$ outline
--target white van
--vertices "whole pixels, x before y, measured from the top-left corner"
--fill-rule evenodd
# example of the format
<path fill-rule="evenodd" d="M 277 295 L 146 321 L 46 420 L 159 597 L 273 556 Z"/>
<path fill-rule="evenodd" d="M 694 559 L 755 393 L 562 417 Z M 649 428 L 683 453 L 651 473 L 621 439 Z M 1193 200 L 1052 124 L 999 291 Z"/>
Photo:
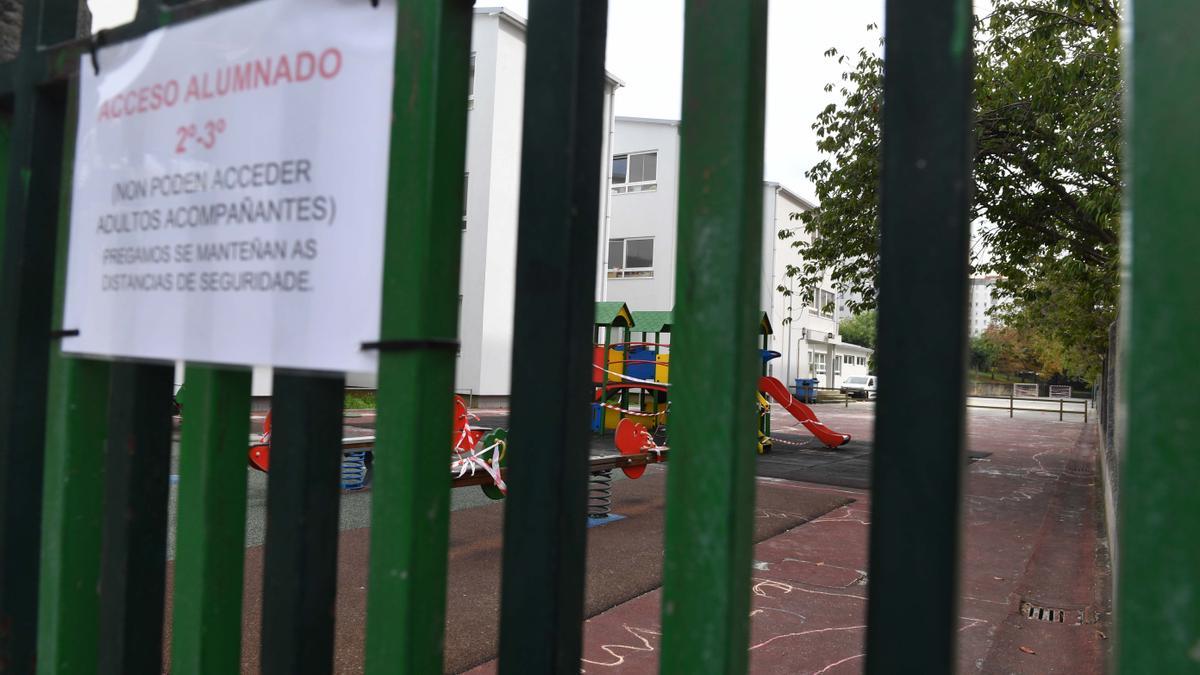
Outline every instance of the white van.
<path fill-rule="evenodd" d="M 840 392 L 849 396 L 867 399 L 872 399 L 876 397 L 876 376 L 849 376 L 843 381 Z"/>

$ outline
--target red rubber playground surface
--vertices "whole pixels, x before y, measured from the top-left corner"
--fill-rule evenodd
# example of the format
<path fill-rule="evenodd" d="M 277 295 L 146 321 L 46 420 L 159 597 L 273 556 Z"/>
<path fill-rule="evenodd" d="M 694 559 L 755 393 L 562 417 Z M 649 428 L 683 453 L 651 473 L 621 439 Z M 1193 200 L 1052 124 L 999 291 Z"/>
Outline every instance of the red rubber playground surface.
<path fill-rule="evenodd" d="M 1007 412 L 970 409 L 968 446 L 972 459 L 965 472 L 963 517 L 965 536 L 960 589 L 959 670 L 992 673 L 1029 672 L 1102 673 L 1108 652 L 1110 570 L 1103 533 L 1094 424 L 1057 420 L 1057 414 L 1028 413 L 1009 420 Z M 759 460 L 760 475 L 803 476 L 804 480 L 759 478 L 751 614 L 751 670 L 755 673 L 854 673 L 862 671 L 866 595 L 869 590 L 867 543 L 870 519 L 869 467 L 873 404 L 813 406 L 822 423 L 855 439 L 838 450 L 827 449 L 778 406 L 773 406 L 773 437 L 785 442 Z M 590 530 L 583 673 L 657 673 L 664 477 L 671 462 L 650 467 L 640 481 L 615 481 L 614 511 L 628 518 Z M 447 672 L 494 672 L 502 502 L 452 513 L 446 652 Z M 340 538 L 335 673 L 361 673 L 366 591 L 367 528 L 351 527 Z M 262 549 L 248 548 L 243 631 L 243 672 L 257 672 Z M 1066 609 L 1067 622 L 1051 624 L 1026 615 L 1029 607 Z M 479 411 L 487 426 L 504 424 L 504 411 Z M 368 414 L 353 422 L 368 431 L 374 422 Z M 611 435 L 593 445 L 611 448 Z"/>
<path fill-rule="evenodd" d="M 968 447 L 979 457 L 967 468 L 962 522 L 965 529 L 959 603 L 959 672 L 1006 673 L 1104 673 L 1108 654 L 1110 565 L 1103 536 L 1101 495 L 1096 463 L 1096 425 L 1057 421 L 1057 415 L 1031 415 L 1017 419 L 970 409 Z M 824 492 L 855 501 L 755 545 L 752 576 L 750 672 L 777 674 L 841 674 L 862 672 L 868 580 L 867 541 L 870 524 L 870 491 L 759 479 L 759 489 L 789 490 L 798 495 Z M 657 674 L 661 591 L 656 589 L 586 621 L 582 673 Z M 859 403 L 848 410 L 818 405 L 816 412 L 830 426 L 870 442 L 872 405 Z M 1067 609 L 1067 620 L 1056 624 L 1026 615 L 1029 607 Z M 469 671 L 473 675 L 495 672 L 494 662 Z M 913 654 L 910 668 L 920 665 L 921 654 Z"/>
<path fill-rule="evenodd" d="M 588 579 L 585 610 L 589 617 L 652 591 L 661 584 L 665 473 L 662 465 L 653 465 L 640 480 L 614 481 L 614 512 L 625 518 L 588 530 Z M 449 561 L 446 672 L 458 672 L 493 659 L 497 651 L 500 566 L 502 543 L 502 501 L 452 513 Z M 334 673 L 362 673 L 365 626 L 369 528 L 344 530 L 339 537 L 339 569 Z M 759 490 L 754 540 L 763 541 L 848 503 L 848 497 L 821 491 L 799 491 L 767 483 Z M 261 608 L 263 549 L 257 545 L 247 550 L 244 591 L 242 673 L 259 673 L 258 643 Z"/>

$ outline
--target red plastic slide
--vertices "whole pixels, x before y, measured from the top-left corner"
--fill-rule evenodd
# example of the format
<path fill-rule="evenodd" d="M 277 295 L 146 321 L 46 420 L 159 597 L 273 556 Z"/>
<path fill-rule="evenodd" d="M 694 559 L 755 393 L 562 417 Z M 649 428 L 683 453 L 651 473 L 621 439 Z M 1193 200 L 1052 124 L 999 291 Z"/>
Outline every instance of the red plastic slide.
<path fill-rule="evenodd" d="M 783 382 L 773 377 L 764 376 L 759 379 L 758 387 L 760 392 L 774 399 L 802 424 L 819 440 L 830 448 L 837 448 L 850 441 L 851 435 L 838 433 L 830 429 L 820 421 L 809 407 L 795 398 Z"/>

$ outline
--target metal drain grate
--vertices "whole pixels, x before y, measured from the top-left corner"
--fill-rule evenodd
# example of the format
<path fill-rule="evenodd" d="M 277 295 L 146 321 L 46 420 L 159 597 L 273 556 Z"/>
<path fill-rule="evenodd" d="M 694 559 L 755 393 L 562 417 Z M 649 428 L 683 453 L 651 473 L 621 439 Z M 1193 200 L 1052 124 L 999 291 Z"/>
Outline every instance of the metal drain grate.
<path fill-rule="evenodd" d="M 1027 600 L 1022 600 L 1020 604 L 1020 611 L 1022 615 L 1031 620 L 1068 625 L 1081 625 L 1088 622 L 1089 615 L 1087 608 L 1077 609 L 1048 607 L 1035 604 Z"/>

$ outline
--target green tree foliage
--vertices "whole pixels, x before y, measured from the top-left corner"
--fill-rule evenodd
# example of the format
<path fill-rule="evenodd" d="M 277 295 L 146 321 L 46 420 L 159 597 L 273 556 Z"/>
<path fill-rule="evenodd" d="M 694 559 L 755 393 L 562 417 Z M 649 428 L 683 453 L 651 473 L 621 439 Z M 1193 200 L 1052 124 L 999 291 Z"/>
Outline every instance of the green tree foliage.
<path fill-rule="evenodd" d="M 1120 196 L 1120 101 L 1119 8 L 1116 0 L 1000 0 L 990 15 L 976 19 L 976 102 L 973 221 L 980 225 L 976 236 L 990 255 L 973 258 L 974 271 L 1001 275 L 996 291 L 1006 300 L 998 317 L 1041 343 L 1046 350 L 1060 349 L 1057 359 L 1080 373 L 1094 373 L 1106 344 L 1106 326 L 1115 319 L 1118 275 Z M 879 54 L 861 48 L 855 60 L 831 50 L 826 54 L 849 67 L 836 89 L 842 103 L 828 105 L 813 123 L 824 158 L 805 174 L 814 182 L 820 207 L 797 216 L 811 237 L 795 237 L 805 265 L 787 269 L 801 287 L 812 287 L 827 270 L 837 287 L 860 295 L 855 311 L 875 307 L 879 249 L 878 205 L 883 64 Z"/>
<path fill-rule="evenodd" d="M 994 370 L 994 365 L 999 352 L 998 345 L 985 334 L 971 338 L 970 343 L 970 368 L 979 372 L 989 372 Z"/>
<path fill-rule="evenodd" d="M 1036 373 L 1042 375 L 1048 375 L 1046 365 L 1042 360 L 1038 346 L 1029 334 L 1012 327 L 990 327 L 978 339 L 980 346 L 991 356 L 988 370 L 1014 376 L 1023 373 Z"/>
<path fill-rule="evenodd" d="M 876 334 L 876 310 L 865 310 L 839 323 L 839 332 L 844 342 L 874 349 Z"/>

